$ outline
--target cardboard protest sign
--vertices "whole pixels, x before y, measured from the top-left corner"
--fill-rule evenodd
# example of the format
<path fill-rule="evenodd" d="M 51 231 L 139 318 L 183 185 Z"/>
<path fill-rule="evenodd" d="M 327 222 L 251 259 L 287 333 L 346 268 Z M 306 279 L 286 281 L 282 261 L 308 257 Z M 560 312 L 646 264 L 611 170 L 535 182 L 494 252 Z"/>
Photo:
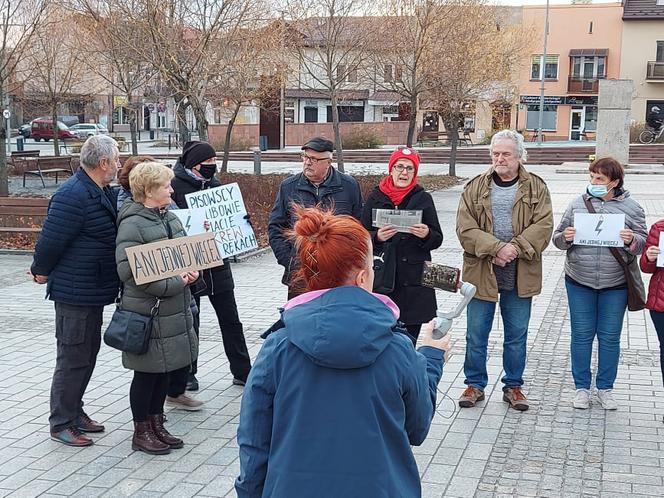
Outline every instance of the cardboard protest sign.
<path fill-rule="evenodd" d="M 579 213 L 574 213 L 574 228 L 576 228 L 576 232 L 574 236 L 573 244 L 578 245 L 610 247 L 623 247 L 624 243 L 620 236 L 620 231 L 624 229 L 625 225 L 625 214 Z"/>
<path fill-rule="evenodd" d="M 657 258 L 656 265 L 658 267 L 664 267 L 664 232 L 660 232 L 659 245 L 660 253 Z"/>
<path fill-rule="evenodd" d="M 177 216 L 180 220 L 187 235 L 194 235 L 204 233 L 206 233 L 205 226 L 205 209 L 199 209 L 195 210 L 189 209 L 169 209 L 169 211 Z"/>
<path fill-rule="evenodd" d="M 245 218 L 247 213 L 239 186 L 236 182 L 218 187 L 187 194 L 185 198 L 190 211 L 203 210 L 205 219 L 210 223 L 210 231 L 215 233 L 218 247 L 223 258 L 239 254 L 258 247 L 256 238 L 251 226 Z"/>
<path fill-rule="evenodd" d="M 222 257 L 215 242 L 213 233 L 196 235 L 164 240 L 152 243 L 134 246 L 126 249 L 126 253 L 135 282 L 139 285 L 152 282 L 178 275 L 184 272 L 204 269 L 223 265 Z"/>

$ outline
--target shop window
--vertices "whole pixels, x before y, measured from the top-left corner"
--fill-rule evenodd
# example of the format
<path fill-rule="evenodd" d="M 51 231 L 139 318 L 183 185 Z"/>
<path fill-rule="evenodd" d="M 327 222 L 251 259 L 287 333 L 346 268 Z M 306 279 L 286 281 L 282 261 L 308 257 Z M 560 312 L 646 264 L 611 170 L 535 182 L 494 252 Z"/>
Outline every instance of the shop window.
<path fill-rule="evenodd" d="M 543 116 L 542 129 L 545 131 L 556 131 L 557 127 L 557 106 L 553 105 L 544 105 L 543 110 Z M 539 105 L 528 105 L 527 112 L 526 128 L 529 130 L 534 130 L 538 128 L 539 124 Z"/>
<path fill-rule="evenodd" d="M 545 79 L 558 79 L 558 63 L 559 55 L 547 55 L 544 71 L 545 75 Z M 531 80 L 542 80 L 542 63 L 543 55 L 533 55 L 531 61 Z"/>
<path fill-rule="evenodd" d="M 339 122 L 364 122 L 364 106 L 348 106 L 340 105 L 337 106 L 339 118 Z M 327 122 L 332 122 L 332 106 L 327 106 Z"/>
<path fill-rule="evenodd" d="M 589 132 L 595 132 L 597 128 L 598 107 L 585 106 L 585 114 L 584 131 Z"/>

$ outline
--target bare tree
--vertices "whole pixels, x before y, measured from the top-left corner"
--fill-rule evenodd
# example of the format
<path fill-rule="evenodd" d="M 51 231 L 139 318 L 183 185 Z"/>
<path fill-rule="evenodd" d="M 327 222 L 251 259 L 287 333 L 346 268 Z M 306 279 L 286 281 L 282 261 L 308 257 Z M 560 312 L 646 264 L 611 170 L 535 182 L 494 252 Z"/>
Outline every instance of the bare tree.
<path fill-rule="evenodd" d="M 87 47 L 86 68 L 104 81 L 109 88 L 113 87 L 127 101 L 125 106 L 130 112 L 129 118 L 132 153 L 138 155 L 137 138 L 137 112 L 142 109 L 142 102 L 136 100 L 137 94 L 155 77 L 156 69 L 147 55 L 150 47 L 148 35 L 143 23 L 137 23 L 123 15 L 123 8 L 117 8 L 117 0 L 109 0 L 94 3 L 84 0 L 78 4 L 80 9 L 79 20 L 81 29 L 77 31 L 81 45 Z"/>
<path fill-rule="evenodd" d="M 26 45 L 30 43 L 35 32 L 45 21 L 45 13 L 49 0 L 28 0 L 20 1 L 0 0 L 0 102 L 5 107 L 8 96 L 13 91 L 12 84 L 20 78 L 18 74 L 20 56 Z M 4 118 L 0 122 L 0 197 L 9 195 L 8 180 L 6 139 L 9 134 Z"/>
<path fill-rule="evenodd" d="M 381 4 L 382 17 L 377 20 L 378 29 L 374 31 L 374 38 L 370 48 L 367 70 L 367 76 L 377 88 L 396 94 L 402 99 L 409 102 L 409 125 L 406 140 L 407 145 L 413 146 L 417 124 L 417 114 L 423 94 L 427 88 L 429 67 L 433 61 L 436 45 L 443 42 L 452 32 L 446 29 L 446 23 L 459 21 L 452 16 L 455 8 L 452 3 L 444 0 L 387 0 Z"/>
<path fill-rule="evenodd" d="M 368 13 L 367 8 L 368 3 L 360 0 L 291 0 L 288 4 L 289 17 L 293 20 L 294 28 L 301 36 L 290 45 L 299 65 L 300 85 L 306 88 L 320 90 L 329 95 L 336 148 L 336 161 L 340 171 L 344 171 L 343 149 L 340 131 L 338 107 L 342 90 L 357 87 L 358 77 L 368 57 L 372 31 L 375 27 L 374 18 L 362 15 Z"/>
<path fill-rule="evenodd" d="M 490 100 L 495 93 L 503 94 L 505 86 L 509 87 L 518 76 L 518 71 L 531 42 L 528 29 L 512 22 L 509 16 L 510 10 L 486 5 L 485 0 L 464 0 L 463 4 L 455 7 L 454 18 L 464 21 L 446 23 L 446 36 L 434 46 L 431 63 L 427 65 L 426 78 L 428 82 L 426 98 L 430 107 L 438 112 L 442 119 L 451 142 L 452 148 L 448 173 L 454 176 L 459 128 L 463 127 L 464 107 L 479 100 Z"/>
<path fill-rule="evenodd" d="M 30 72 L 24 83 L 25 99 L 40 104 L 49 109 L 52 118 L 54 155 L 60 155 L 59 139 L 58 112 L 60 105 L 69 102 L 91 100 L 91 96 L 98 92 L 97 82 L 90 74 L 85 63 L 86 53 L 77 44 L 73 34 L 76 27 L 76 17 L 59 6 L 51 5 L 47 11 L 49 24 L 38 26 L 26 47 L 24 47 L 22 63 Z"/>
<path fill-rule="evenodd" d="M 224 150 L 221 171 L 226 172 L 230 149 L 232 130 L 242 106 L 249 105 L 259 105 L 264 108 L 269 105 L 270 97 L 276 93 L 284 81 L 286 64 L 283 49 L 283 23 L 274 23 L 264 28 L 238 31 L 232 40 L 219 40 L 219 47 L 224 65 L 224 71 L 220 71 L 211 85 L 210 99 L 224 103 L 224 108 L 228 109 L 228 120 L 224 144 Z"/>

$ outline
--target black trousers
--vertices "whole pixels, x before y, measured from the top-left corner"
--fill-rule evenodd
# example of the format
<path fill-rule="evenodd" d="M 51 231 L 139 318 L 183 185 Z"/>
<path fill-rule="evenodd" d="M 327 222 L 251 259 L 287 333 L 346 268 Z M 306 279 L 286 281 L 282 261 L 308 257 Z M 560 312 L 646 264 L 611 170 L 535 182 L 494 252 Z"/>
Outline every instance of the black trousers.
<path fill-rule="evenodd" d="M 414 324 L 412 325 L 407 325 L 405 326 L 409 334 L 413 340 L 414 345 L 416 346 L 417 340 L 419 336 L 421 329 L 422 324 Z"/>
<path fill-rule="evenodd" d="M 216 314 L 221 331 L 224 350 L 230 364 L 230 370 L 234 377 L 241 380 L 246 381 L 251 367 L 250 359 L 243 331 L 243 326 L 239 319 L 237 307 L 233 290 L 230 290 L 208 296 Z M 200 321 L 200 313 L 194 317 L 194 328 L 197 335 L 199 335 Z M 197 373 L 197 362 L 193 362 L 191 371 L 193 375 Z M 197 306 L 200 311 L 200 296 L 195 296 Z"/>
<path fill-rule="evenodd" d="M 57 354 L 50 395 L 50 411 L 49 422 L 51 431 L 58 432 L 76 424 L 79 416 L 83 414 L 83 403 L 82 399 L 94 370 L 101 342 L 101 333 L 103 306 L 78 306 L 55 302 L 55 317 Z"/>
<path fill-rule="evenodd" d="M 191 370 L 191 366 L 187 366 L 180 369 L 172 371 L 168 373 L 168 389 L 167 394 L 171 397 L 177 397 L 185 392 L 189 374 Z"/>
<path fill-rule="evenodd" d="M 650 314 L 654 324 L 657 333 L 660 346 L 660 364 L 662 372 L 662 378 L 664 383 L 664 312 L 661 312 L 650 310 Z"/>
<path fill-rule="evenodd" d="M 162 414 L 169 382 L 169 373 L 149 373 L 134 371 L 134 375 L 130 389 L 130 405 L 134 422 L 144 422 L 148 420 L 148 415 Z"/>

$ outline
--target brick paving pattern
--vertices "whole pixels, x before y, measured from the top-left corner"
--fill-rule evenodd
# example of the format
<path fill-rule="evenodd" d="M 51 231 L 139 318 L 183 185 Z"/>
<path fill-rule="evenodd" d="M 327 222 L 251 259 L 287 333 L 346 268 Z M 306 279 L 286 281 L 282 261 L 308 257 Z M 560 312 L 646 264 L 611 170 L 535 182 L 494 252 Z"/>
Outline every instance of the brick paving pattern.
<path fill-rule="evenodd" d="M 569 364 L 569 320 L 563 280 L 564 254 L 551 246 L 545 251 L 543 293 L 534 299 L 529 333 L 525 393 L 533 403 L 529 412 L 510 411 L 502 400 L 502 326 L 495 321 L 489 345 L 487 399 L 472 409 L 458 410 L 456 400 L 463 390 L 464 316 L 454 323 L 454 352 L 440 383 L 439 407 L 426 442 L 414 450 L 421 471 L 424 497 L 544 496 L 664 496 L 663 468 L 664 464 L 664 399 L 655 331 L 646 312 L 629 313 L 625 321 L 619 372 L 615 392 L 621 406 L 617 412 L 604 412 L 596 400 L 588 411 L 572 409 L 573 386 Z M 59 496 L 130 496 L 139 497 L 234 496 L 233 481 L 240 467 L 235 439 L 242 389 L 232 385 L 215 316 L 209 303 L 202 306 L 202 338 L 199 364 L 201 391 L 197 394 L 206 404 L 201 412 L 168 411 L 168 429 L 185 439 L 185 447 L 162 457 L 131 451 L 132 427 L 127 395 L 132 374 L 122 368 L 119 353 L 103 345 L 85 400 L 87 413 L 107 426 L 105 434 L 93 435 L 96 445 L 82 449 L 67 447 L 48 439 L 48 397 L 55 356 L 52 302 L 43 300 L 44 288 L 29 281 L 25 273 L 31 257 L 4 253 L 0 258 L 0 490 L 0 497 Z M 285 301 L 286 291 L 280 283 L 281 271 L 270 252 L 234 265 L 237 298 L 252 358 L 261 348 L 260 333 L 278 317 L 277 308 Z M 462 186 L 434 194 L 446 239 L 434 256 L 434 261 L 458 265 L 462 260 L 454 229 L 456 205 Z M 583 189 L 585 175 L 555 173 L 562 168 L 533 167 L 551 186 L 556 222 L 569 201 Z M 651 187 L 662 178 L 654 175 L 628 175 L 626 185 L 646 209 L 649 224 L 664 216 L 663 197 Z M 449 310 L 457 300 L 455 295 L 438 292 L 440 308 Z M 470 177 L 485 168 L 477 166 L 458 166 L 459 174 Z"/>

